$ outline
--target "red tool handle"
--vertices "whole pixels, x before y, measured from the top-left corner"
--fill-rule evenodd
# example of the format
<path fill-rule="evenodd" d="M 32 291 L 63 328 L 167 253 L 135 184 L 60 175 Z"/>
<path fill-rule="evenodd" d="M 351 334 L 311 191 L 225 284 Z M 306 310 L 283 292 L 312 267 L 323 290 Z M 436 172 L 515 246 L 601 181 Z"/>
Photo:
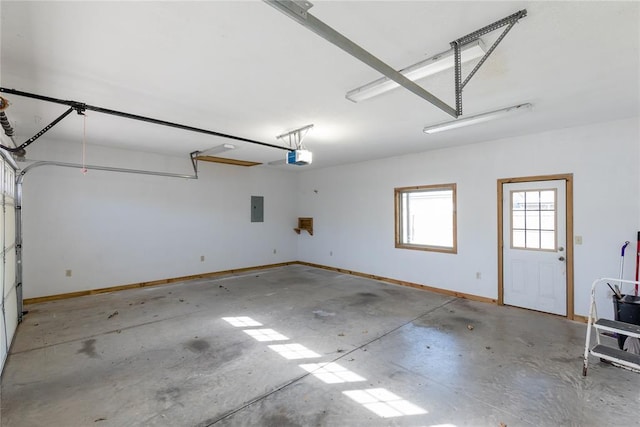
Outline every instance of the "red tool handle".
<path fill-rule="evenodd" d="M 636 244 L 636 281 L 637 283 L 638 279 L 638 273 L 640 269 L 640 231 L 638 231 L 638 240 Z M 638 284 L 636 283 L 636 287 L 635 292 L 637 297 L 638 295 Z"/>

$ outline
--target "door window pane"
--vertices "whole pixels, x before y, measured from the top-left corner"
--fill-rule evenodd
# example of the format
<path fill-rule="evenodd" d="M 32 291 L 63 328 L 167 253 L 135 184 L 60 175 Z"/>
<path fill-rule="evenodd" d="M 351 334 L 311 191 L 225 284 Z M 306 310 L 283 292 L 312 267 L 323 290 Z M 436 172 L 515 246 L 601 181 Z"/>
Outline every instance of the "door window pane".
<path fill-rule="evenodd" d="M 517 211 L 524 211 L 525 209 L 525 193 L 523 192 L 512 192 L 512 210 Z"/>
<path fill-rule="evenodd" d="M 555 250 L 555 232 L 553 231 L 541 231 L 540 236 L 540 248 L 543 249 L 551 250 Z"/>
<path fill-rule="evenodd" d="M 543 210 L 555 210 L 555 190 L 546 190 L 540 192 L 540 200 Z"/>
<path fill-rule="evenodd" d="M 520 211 L 516 211 L 514 210 L 512 215 L 513 227 L 515 229 L 525 229 L 525 214 L 524 210 Z"/>
<path fill-rule="evenodd" d="M 555 212 L 553 211 L 543 211 L 539 214 L 541 214 L 541 218 L 540 227 L 543 230 L 551 230 L 551 231 L 555 230 Z"/>
<path fill-rule="evenodd" d="M 523 230 L 513 230 L 512 237 L 512 246 L 521 248 L 525 247 L 525 231 Z"/>
<path fill-rule="evenodd" d="M 540 228 L 540 212 L 538 211 L 527 210 L 526 213 L 526 224 L 525 228 L 528 230 L 535 230 Z"/>
<path fill-rule="evenodd" d="M 541 193 L 538 191 L 526 191 L 525 195 L 526 199 L 525 204 L 528 208 L 534 208 L 534 209 L 538 206 L 540 198 L 539 194 Z"/>
<path fill-rule="evenodd" d="M 526 238 L 526 248 L 533 248 L 535 249 L 540 248 L 540 235 L 539 230 L 526 230 L 525 234 Z"/>
<path fill-rule="evenodd" d="M 511 191 L 511 247 L 517 249 L 556 250 L 556 234 L 557 214 L 555 210 L 556 206 L 556 189 L 536 190 Z"/>

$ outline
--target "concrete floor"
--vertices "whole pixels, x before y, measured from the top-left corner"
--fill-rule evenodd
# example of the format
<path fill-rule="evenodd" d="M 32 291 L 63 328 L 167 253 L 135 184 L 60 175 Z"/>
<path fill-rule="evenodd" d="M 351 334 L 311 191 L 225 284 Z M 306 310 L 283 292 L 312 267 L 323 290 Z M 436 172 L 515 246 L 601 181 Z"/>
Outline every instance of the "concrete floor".
<path fill-rule="evenodd" d="M 292 266 L 246 274 L 32 305 L 20 328 L 2 379 L 1 426 L 360 426 L 500 426 L 636 426 L 640 396 L 640 375 L 591 360 L 589 377 L 581 377 L 581 362 L 586 325 L 526 310 L 474 302 L 302 266 Z M 244 330 L 271 329 L 254 338 Z"/>

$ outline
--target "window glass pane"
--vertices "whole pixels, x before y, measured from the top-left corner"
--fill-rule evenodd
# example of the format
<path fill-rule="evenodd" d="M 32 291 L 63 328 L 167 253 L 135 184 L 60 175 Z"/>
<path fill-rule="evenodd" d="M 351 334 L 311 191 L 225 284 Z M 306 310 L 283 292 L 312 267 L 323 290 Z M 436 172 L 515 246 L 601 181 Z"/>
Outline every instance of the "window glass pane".
<path fill-rule="evenodd" d="M 409 238 L 409 218 L 410 212 L 409 214 L 408 199 L 408 194 L 405 193 L 401 195 L 401 204 L 402 202 L 401 209 L 402 214 L 400 219 L 401 223 L 401 241 L 407 242 Z"/>
<path fill-rule="evenodd" d="M 526 214 L 526 229 L 529 230 L 535 230 L 539 229 L 540 225 L 540 212 L 536 211 L 527 211 Z"/>
<path fill-rule="evenodd" d="M 527 210 L 532 209 L 537 210 L 539 205 L 539 199 L 540 201 L 539 195 L 540 191 L 527 191 L 526 194 L 526 202 Z"/>
<path fill-rule="evenodd" d="M 535 249 L 541 248 L 540 247 L 540 236 L 539 231 L 535 230 L 527 230 L 526 233 L 526 248 Z"/>
<path fill-rule="evenodd" d="M 555 235 L 554 231 L 541 231 L 540 236 L 540 248 L 543 249 L 555 250 L 556 249 L 555 244 Z"/>
<path fill-rule="evenodd" d="M 523 230 L 513 230 L 512 235 L 512 246 L 515 248 L 525 248 L 525 231 Z"/>
<path fill-rule="evenodd" d="M 512 227 L 515 229 L 524 229 L 525 227 L 525 212 L 523 211 L 515 211 L 515 209 L 512 213 Z"/>
<path fill-rule="evenodd" d="M 512 209 L 515 210 L 524 210 L 525 206 L 524 205 L 524 192 L 512 192 Z"/>
<path fill-rule="evenodd" d="M 452 202 L 452 192 L 434 191 L 426 193 L 410 193 L 408 206 L 409 218 L 409 230 L 407 243 L 422 245 L 445 246 L 452 246 L 453 215 Z"/>
<path fill-rule="evenodd" d="M 555 190 L 546 190 L 540 192 L 540 195 L 541 209 L 546 210 L 555 210 Z"/>
<path fill-rule="evenodd" d="M 541 213 L 540 211 L 541 219 L 541 227 L 539 227 L 543 230 L 555 230 L 555 211 L 542 211 Z"/>

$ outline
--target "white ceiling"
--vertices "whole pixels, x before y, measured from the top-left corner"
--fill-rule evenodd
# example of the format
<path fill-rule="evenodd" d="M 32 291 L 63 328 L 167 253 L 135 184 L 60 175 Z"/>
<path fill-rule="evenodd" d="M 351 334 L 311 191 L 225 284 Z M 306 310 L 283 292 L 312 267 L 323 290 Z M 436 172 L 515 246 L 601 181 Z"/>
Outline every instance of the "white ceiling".
<path fill-rule="evenodd" d="M 357 104 L 344 99 L 346 92 L 381 76 L 375 71 L 262 1 L 124 2 L 23 2 L 1 1 L 1 86 L 185 124 L 279 145 L 275 136 L 313 122 L 315 126 L 303 142 L 314 154 L 314 168 L 421 151 L 640 115 L 640 2 L 373 1 L 316 1 L 310 13 L 398 70 L 447 49 L 451 41 L 524 8 L 529 12 L 511 31 L 465 89 L 463 103 L 465 116 L 527 102 L 534 104 L 532 112 L 436 135 L 424 135 L 422 127 L 451 119 L 447 114 L 403 88 Z M 239 147 L 223 156 L 263 162 L 281 159 L 286 152 L 95 113 L 87 112 L 87 139 L 88 143 L 181 156 L 231 141 Z M 13 103 L 6 112 L 16 129 L 18 143 L 23 142 L 64 111 L 66 107 L 4 94 Z M 46 134 L 50 139 L 35 144 L 82 140 L 82 119 L 74 113 Z M 453 70 L 417 82 L 453 106 Z M 501 30 L 484 39 L 488 45 Z"/>

